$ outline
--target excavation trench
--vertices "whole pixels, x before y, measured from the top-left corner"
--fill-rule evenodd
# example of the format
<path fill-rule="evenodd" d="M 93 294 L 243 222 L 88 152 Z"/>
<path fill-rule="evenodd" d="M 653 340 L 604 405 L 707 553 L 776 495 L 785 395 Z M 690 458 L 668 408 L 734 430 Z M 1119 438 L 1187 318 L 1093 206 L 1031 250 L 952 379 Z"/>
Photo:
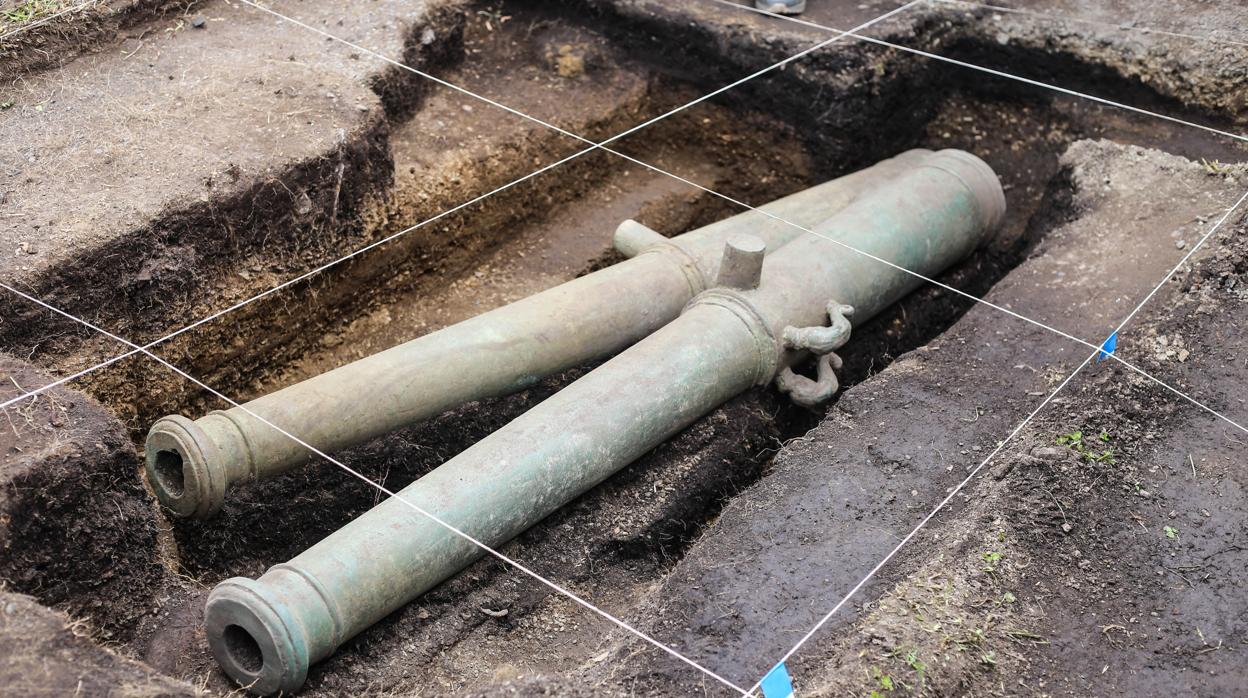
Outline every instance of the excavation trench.
<path fill-rule="evenodd" d="M 739 212 L 731 203 L 609 154 L 593 152 L 172 340 L 156 351 L 229 396 L 250 399 L 616 262 L 610 243 L 616 225 L 629 217 L 671 236 Z M 993 243 L 940 278 L 977 296 L 1006 274 L 1063 214 L 1065 183 L 1057 159 L 1068 143 L 1088 135 L 1165 144 L 1183 155 L 1214 151 L 1208 142 L 1075 103 L 958 81 L 922 88 L 933 68 L 854 48 L 823 69 L 856 71 L 871 87 L 805 103 L 784 96 L 805 87 L 793 76 L 761 81 L 746 94 L 698 106 L 620 141 L 621 151 L 756 206 L 912 147 L 965 149 L 987 160 L 1006 186 L 1008 216 Z M 160 531 L 131 544 L 147 551 L 128 563 L 125 599 L 101 585 L 39 573 L 50 555 L 75 555 L 55 541 L 65 527 L 47 521 L 13 586 L 89 619 L 98 634 L 169 674 L 230 688 L 206 652 L 200 628 L 206 589 L 228 576 L 254 576 L 299 553 L 377 504 L 380 494 L 331 464 L 317 462 L 276 479 L 235 487 L 213 520 L 162 520 Z M 732 400 L 508 545 L 507 553 L 622 613 L 665 573 L 734 494 L 762 477 L 780 444 L 813 428 L 820 415 L 792 405 L 769 389 L 754 389 Z M 596 140 L 607 137 L 707 91 L 688 63 L 637 50 L 644 42 L 617 23 L 607 32 L 584 18 L 526 4 L 475 7 L 464 17 L 463 47 L 436 67 L 439 74 Z M 517 618 L 563 630 L 551 647 L 517 634 L 523 668 L 555 671 L 579 666 L 598 653 L 594 621 L 572 622 L 566 603 L 497 562 L 476 564 L 365 632 L 311 672 L 306 691 L 331 693 L 374 686 L 432 691 L 487 683 L 499 660 L 496 640 L 516 631 Z M 381 237 L 575 152 L 585 145 L 459 95 L 433 90 L 415 104 L 391 98 L 383 148 L 370 152 L 368 170 L 389 169 L 384 195 L 367 197 L 349 215 L 320 227 L 320 236 L 357 240 Z M 514 395 L 475 402 L 337 455 L 347 464 L 391 489 L 400 489 L 594 368 L 588 365 L 547 378 Z M 853 385 L 939 334 L 965 312 L 969 301 L 927 285 L 859 328 L 845 349 L 842 385 Z M 166 413 L 199 414 L 226 406 L 149 360 L 135 358 L 102 370 L 85 381 L 84 388 L 124 422 L 138 446 L 152 420 Z M 196 273 L 196 293 L 237 299 L 280 282 L 289 250 L 274 246 Z M 26 337 L 36 364 L 85 363 L 121 348 L 74 332 L 56 340 Z M 244 661 L 255 652 L 245 633 L 229 631 L 230 641 Z M 1109 77 L 1103 86 L 1138 96 L 1138 87 Z M 576 98 L 576 109 L 543 93 L 556 87 Z M 181 464 L 169 459 L 156 466 L 176 482 Z M 666 25 L 655 25 L 673 40 L 691 37 Z M 104 518 L 76 528 L 116 525 Z M 164 333 L 148 327 L 148 341 Z"/>

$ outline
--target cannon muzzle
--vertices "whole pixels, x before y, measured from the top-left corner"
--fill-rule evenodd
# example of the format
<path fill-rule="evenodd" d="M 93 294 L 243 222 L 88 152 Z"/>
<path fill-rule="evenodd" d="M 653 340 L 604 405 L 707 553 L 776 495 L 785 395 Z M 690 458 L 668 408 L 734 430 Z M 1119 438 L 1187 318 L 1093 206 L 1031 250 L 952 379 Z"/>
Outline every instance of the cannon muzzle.
<path fill-rule="evenodd" d="M 474 400 L 508 394 L 530 386 L 546 376 L 616 354 L 678 316 L 682 308 L 716 279 L 723 244 L 729 237 L 749 232 L 775 250 L 802 233 L 800 229 L 749 211 L 671 239 L 629 220 L 619 227 L 614 243 L 628 260 L 253 400 L 241 408 L 213 412 L 195 421 L 175 414 L 158 420 L 150 430 L 145 448 L 147 478 L 161 502 L 179 516 L 210 517 L 221 508 L 230 484 L 245 480 L 270 478 L 306 463 L 310 452 L 268 427 L 262 419 L 280 425 L 326 453 L 352 446 Z M 814 226 L 845 207 L 858 195 L 931 157 L 931 151 L 912 150 L 868 168 L 762 206 L 773 215 L 806 227 Z"/>
<path fill-rule="evenodd" d="M 680 316 L 288 562 L 275 566 L 258 579 L 236 578 L 224 581 L 209 594 L 205 628 L 214 655 L 233 679 L 259 693 L 298 690 L 310 666 L 377 621 L 482 556 L 480 547 L 415 511 L 401 499 L 434 514 L 458 530 L 492 547 L 501 545 L 740 392 L 773 382 L 800 401 L 817 402 L 835 392 L 835 350 L 848 340 L 853 324 L 865 321 L 921 283 L 915 276 L 839 246 L 827 237 L 925 276 L 935 275 L 971 253 L 997 226 L 1006 209 L 1001 187 L 991 168 L 970 154 L 943 150 L 863 195 L 815 228 L 819 235 L 803 235 L 762 258 L 763 239 L 736 235 L 720 245 L 720 282 L 689 301 Z M 798 376 L 787 367 L 813 353 L 821 360 L 818 380 Z"/>

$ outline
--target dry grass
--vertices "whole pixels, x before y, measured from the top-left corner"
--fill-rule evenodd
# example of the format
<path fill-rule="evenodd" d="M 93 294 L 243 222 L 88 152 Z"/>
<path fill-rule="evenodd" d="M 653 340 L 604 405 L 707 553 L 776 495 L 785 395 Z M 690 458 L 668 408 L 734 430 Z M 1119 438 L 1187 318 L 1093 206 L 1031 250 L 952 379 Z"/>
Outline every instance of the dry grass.
<path fill-rule="evenodd" d="M 73 11 L 79 8 L 84 9 L 89 6 L 97 4 L 98 0 L 0 0 L 0 34 L 5 34 L 30 25 L 62 12 Z"/>
<path fill-rule="evenodd" d="M 0 75 L 10 76 L 19 80 L 28 73 L 63 64 L 91 46 L 100 36 L 101 18 L 109 15 L 111 11 L 109 4 L 118 0 L 0 0 Z M 13 106 L 10 100 L 5 100 L 6 108 Z"/>

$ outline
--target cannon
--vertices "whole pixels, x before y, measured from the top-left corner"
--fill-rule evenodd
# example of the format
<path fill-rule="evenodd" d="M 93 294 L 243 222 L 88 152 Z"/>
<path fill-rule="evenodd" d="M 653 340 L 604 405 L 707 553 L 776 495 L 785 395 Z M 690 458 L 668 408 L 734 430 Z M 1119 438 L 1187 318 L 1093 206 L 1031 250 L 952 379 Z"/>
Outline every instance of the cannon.
<path fill-rule="evenodd" d="M 240 408 L 212 412 L 195 421 L 179 415 L 164 416 L 151 427 L 145 447 L 146 476 L 161 503 L 181 517 L 208 518 L 220 510 L 232 482 L 273 477 L 309 462 L 310 452 L 268 427 L 263 420 L 278 424 L 324 452 L 333 452 L 432 417 L 470 401 L 517 392 L 550 375 L 614 355 L 675 318 L 684 306 L 717 276 L 722 244 L 730 236 L 749 231 L 774 250 L 802 233 L 799 229 L 755 212 L 747 212 L 670 239 L 630 220 L 618 227 L 614 245 L 628 260 L 253 400 Z M 870 167 L 760 207 L 780 218 L 810 228 L 840 210 L 860 194 L 932 156 L 929 150 L 911 150 Z"/>
<path fill-rule="evenodd" d="M 718 275 L 668 323 L 286 563 L 277 564 L 257 579 L 231 578 L 214 587 L 206 603 L 205 628 L 212 653 L 228 675 L 257 693 L 291 692 L 301 687 L 310 665 L 332 654 L 342 643 L 482 556 L 481 547 L 412 508 L 413 504 L 491 548 L 506 542 L 731 398 L 751 388 L 772 383 L 802 404 L 816 404 L 836 392 L 836 350 L 848 340 L 854 323 L 862 323 L 922 283 L 916 276 L 840 246 L 832 240 L 929 277 L 964 258 L 992 234 L 1005 212 L 1005 202 L 999 180 L 985 163 L 961 151 L 940 151 L 866 192 L 815 227 L 816 235 L 802 235 L 764 256 L 765 239 L 736 231 L 722 242 Z M 810 356 L 818 359 L 815 379 L 799 375 L 791 367 Z"/>

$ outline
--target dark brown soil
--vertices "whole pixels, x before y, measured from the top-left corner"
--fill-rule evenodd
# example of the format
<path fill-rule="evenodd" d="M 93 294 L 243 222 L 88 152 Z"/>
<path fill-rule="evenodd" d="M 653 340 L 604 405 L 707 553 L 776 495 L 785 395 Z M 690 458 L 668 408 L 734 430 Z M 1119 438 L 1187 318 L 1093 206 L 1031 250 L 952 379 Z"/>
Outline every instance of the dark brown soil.
<path fill-rule="evenodd" d="M 1235 559 L 1243 529 L 1232 470 L 1239 431 L 1174 401 L 1148 383 L 1102 362 L 1073 384 L 988 469 L 789 664 L 803 690 L 825 695 L 865 694 L 892 684 L 900 695 L 1159 694 L 1196 688 L 1201 695 L 1219 695 L 1239 674 L 1233 659 L 1206 656 L 1244 643 L 1243 613 L 1225 597 L 1237 585 Z M 1087 354 L 1087 350 L 978 305 L 943 335 L 840 397 L 835 410 L 815 431 L 781 451 L 770 475 L 731 502 L 717 522 L 684 557 L 640 612 L 655 634 L 690 651 L 733 679 L 750 684 L 824 615 Z M 1131 302 L 1120 310 L 1110 297 L 1085 307 L 1082 284 L 1047 285 L 1042 298 L 1032 294 L 1033 280 L 1078 265 L 1089 279 L 1161 256 L 1172 266 L 1180 255 L 1171 216 L 1216 215 L 1242 187 L 1243 171 L 1232 182 L 1156 152 L 1084 142 L 1063 159 L 1074 191 L 1062 209 L 1069 219 L 1047 235 L 1034 255 L 994 288 L 987 298 L 1033 317 L 1060 311 L 1087 334 L 1115 324 L 1150 288 L 1143 274 L 1124 279 L 1116 291 Z M 1129 357 L 1165 377 L 1205 350 L 1211 376 L 1192 386 L 1180 376 L 1166 377 L 1234 414 L 1243 410 L 1217 386 L 1238 384 L 1243 361 L 1222 359 L 1231 344 L 1203 344 L 1212 336 L 1235 340 L 1240 296 L 1223 293 L 1242 262 L 1235 231 L 1243 227 L 1243 212 L 1205 254 L 1213 270 L 1196 273 L 1188 296 L 1176 282 L 1121 336 Z M 615 655 L 622 661 L 594 675 L 655 691 L 671 685 L 700 686 L 703 678 L 633 642 L 624 642 Z M 1207 489 L 1183 477 L 1204 453 Z M 1086 439 L 1085 456 L 1057 439 L 1076 430 Z M 1201 191 L 1216 199 L 1176 210 L 1179 191 L 1193 204 Z M 1122 209 L 1137 212 L 1130 227 L 1115 224 Z M 1166 524 L 1187 532 L 1187 539 L 1168 538 Z M 1204 337 L 1190 349 L 1177 337 Z M 1171 207 L 1151 211 L 1153 197 Z M 1117 251 L 1087 255 L 1101 245 Z M 1183 308 L 1204 304 L 1200 315 Z M 1175 493 L 1158 494 L 1165 482 Z"/>
<path fill-rule="evenodd" d="M 189 26 L 193 19 L 192 13 L 199 4 L 198 0 L 97 0 L 93 2 L 80 0 L 2 0 L 0 7 L 0 37 L 0 75 L 17 76 L 63 65 L 84 54 L 124 38 L 128 31 L 156 20 L 168 20 L 172 26 Z"/>
<path fill-rule="evenodd" d="M 32 290 L 133 339 L 150 339 L 576 152 L 585 144 L 239 7 L 207 2 L 208 30 L 164 31 L 172 18 L 146 18 L 119 36 L 84 22 L 102 50 L 7 87 L 21 110 L 0 199 L 16 190 L 2 269 Z M 1246 531 L 1231 439 L 1245 438 L 1105 363 L 1068 387 L 968 493 L 790 664 L 803 694 L 1095 694 L 1234 693 L 1246 611 L 1234 594 Z M 1050 390 L 1087 350 L 937 288 L 924 288 L 861 328 L 845 354 L 847 392 L 826 416 L 795 409 L 764 389 L 737 398 L 507 546 L 505 552 L 748 686 Z M 1011 212 L 997 240 L 941 280 L 1097 342 L 1248 182 L 1235 167 L 1245 151 L 1200 132 L 969 74 L 944 65 L 847 41 L 613 144 L 620 151 L 755 205 L 915 146 L 964 148 L 988 160 L 1005 183 Z M 161 413 L 198 414 L 224 406 L 147 359 L 115 364 L 76 384 L 99 400 L 65 389 L 8 412 L 13 430 L 0 421 L 4 584 L 68 612 L 91 637 L 165 674 L 222 695 L 233 688 L 208 656 L 200 622 L 206 591 L 226 576 L 261 574 L 376 504 L 378 493 L 326 463 L 232 492 L 220 517 L 207 522 L 167 521 L 141 485 L 133 444 Z M 626 217 L 672 234 L 739 212 L 731 203 L 607 154 L 593 152 L 161 345 L 159 352 L 237 399 L 248 399 L 611 263 L 610 232 Z M 340 18 L 336 6 L 299 7 L 306 19 L 593 140 L 604 139 L 826 37 L 702 3 L 606 2 L 431 3 Z M 311 672 L 307 694 L 667 694 L 717 689 L 524 576 L 491 561 L 479 563 L 359 636 Z M 1184 47 L 1162 57 L 1109 31 L 1069 35 L 1041 23 L 931 7 L 878 30 L 883 36 L 1228 128 L 1243 116 L 1234 96 L 1241 58 Z M 1244 366 L 1237 356 L 1245 250 L 1224 238 L 1131 329 L 1124 354 L 1233 413 Z M 511 397 L 472 404 L 340 455 L 352 466 L 392 488 L 404 486 L 572 380 L 588 366 Z M 24 387 L 117 353 L 121 347 L 18 301 L 0 310 L 0 337 L 11 354 L 0 374 Z M 144 144 L 87 155 L 67 185 L 56 175 L 78 143 L 57 134 L 94 125 L 143 132 L 91 107 L 91 80 L 115 67 L 134 87 L 109 95 L 130 109 L 170 108 Z M 247 86 L 179 79 L 173 99 L 146 75 L 183 74 L 206 52 L 226 53 Z M 239 88 L 256 109 L 193 134 L 197 104 Z M 815 1 L 809 18 L 843 27 L 889 8 Z M 1053 440 L 1077 429 L 1115 454 L 1093 462 Z M 282 138 L 245 139 L 274 117 L 288 127 Z M 96 200 L 92 183 L 139 174 Z M 70 655 L 86 640 L 52 634 L 50 642 Z M 103 672 L 88 694 L 133 680 Z M 74 87 L 45 102 L 25 97 L 59 84 Z M 69 686 L 78 674 L 57 667 L 50 687 Z M 140 665 L 114 660 L 145 680 L 166 681 Z M 328 52 L 324 73 L 295 74 Z M 113 48 L 149 62 L 120 63 Z"/>
<path fill-rule="evenodd" d="M 1242 683 L 1242 663 L 1237 656 L 1248 644 L 1248 605 L 1242 593 L 1248 538 L 1243 463 L 1248 439 L 1241 429 L 1187 403 L 1149 380 L 1114 366 L 1083 377 L 1069 389 L 1071 398 L 1038 422 L 1029 436 L 1032 443 L 1043 445 L 1051 433 L 1104 430 L 1121 458 L 1094 464 L 1067 452 L 1058 466 L 1036 468 L 1027 478 L 1051 481 L 1059 501 L 1022 508 L 1051 521 L 1059 504 L 1074 524 L 1061 556 L 1047 564 L 1049 579 L 1034 581 L 1036 597 L 1054 611 L 1051 638 L 1055 651 L 1037 663 L 1033 682 L 1066 694 L 1149 694 L 1168 687 L 1201 696 L 1234 695 Z M 1241 213 L 1215 238 L 1200 262 L 1184 270 L 1131 329 L 1124 357 L 1243 425 L 1248 414 L 1239 389 L 1248 378 L 1241 350 L 1248 336 L 1243 285 L 1248 253 L 1243 239 L 1248 223 Z M 1075 673 L 1058 659 L 1071 651 L 1083 655 Z M 1032 532 L 1040 537 L 1054 538 L 1051 528 Z"/>
<path fill-rule="evenodd" d="M 191 685 L 171 679 L 138 662 L 124 658 L 92 641 L 92 630 L 88 624 L 42 606 L 29 597 L 10 593 L 0 593 L 0 685 L 0 693 L 7 696 L 36 695 L 63 696 L 115 696 L 120 698 L 201 696 L 202 692 Z"/>
<path fill-rule="evenodd" d="M 131 641 L 135 620 L 150 613 L 167 572 L 160 559 L 159 530 L 164 524 L 136 470 L 136 452 L 123 426 L 95 401 L 78 392 L 59 387 L 28 403 L 6 410 L 0 431 L 0 567 L 6 589 L 36 596 L 41 602 L 65 608 L 98 639 L 110 643 Z M 0 355 L 0 401 L 20 394 L 19 386 L 34 387 L 48 382 L 48 377 L 15 358 Z"/>

